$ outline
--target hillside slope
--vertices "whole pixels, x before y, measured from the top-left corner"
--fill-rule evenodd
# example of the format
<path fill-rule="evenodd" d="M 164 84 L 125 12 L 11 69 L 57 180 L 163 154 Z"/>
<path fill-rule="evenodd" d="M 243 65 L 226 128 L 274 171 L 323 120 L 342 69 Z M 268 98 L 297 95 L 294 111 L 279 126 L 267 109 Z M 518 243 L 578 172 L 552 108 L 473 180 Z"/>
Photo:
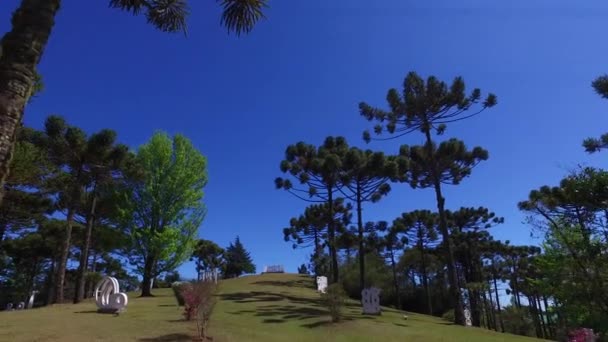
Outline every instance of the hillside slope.
<path fill-rule="evenodd" d="M 23 342 L 42 341 L 80 342 L 89 341 L 138 341 L 142 342 L 163 341 L 192 341 L 191 336 L 196 334 L 195 325 L 191 322 L 183 322 L 181 314 L 182 310 L 177 306 L 175 298 L 170 289 L 154 289 L 153 294 L 157 297 L 147 298 L 138 298 L 139 293 L 129 293 L 129 300 L 127 311 L 118 316 L 97 313 L 95 303 L 89 300 L 80 304 L 68 304 L 56 305 L 37 309 L 7 312 L 0 312 L 0 341 Z"/>
<path fill-rule="evenodd" d="M 437 318 L 418 314 L 407 313 L 408 319 L 404 320 L 402 312 L 384 308 L 381 316 L 362 316 L 359 302 L 349 301 L 346 313 L 346 319 L 343 323 L 332 324 L 326 310 L 319 304 L 319 296 L 313 287 L 313 278 L 290 274 L 266 274 L 223 281 L 218 295 L 219 299 L 211 323 L 211 334 L 216 341 L 351 341 L 423 341 L 427 342 L 440 341 L 486 342 L 495 341 L 513 342 L 540 341 L 535 339 L 513 335 L 497 333 L 483 329 L 456 326 Z"/>

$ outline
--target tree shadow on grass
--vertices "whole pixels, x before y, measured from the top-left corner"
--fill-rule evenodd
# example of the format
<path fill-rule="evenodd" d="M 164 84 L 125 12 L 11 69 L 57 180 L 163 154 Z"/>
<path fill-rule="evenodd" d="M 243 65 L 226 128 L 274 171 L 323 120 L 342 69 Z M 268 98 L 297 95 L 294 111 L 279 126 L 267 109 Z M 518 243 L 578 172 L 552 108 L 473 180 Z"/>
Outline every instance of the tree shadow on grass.
<path fill-rule="evenodd" d="M 192 336 L 191 336 L 187 334 L 179 333 L 175 333 L 173 334 L 169 334 L 151 338 L 141 338 L 136 341 L 143 342 L 169 342 L 188 341 L 192 341 Z"/>
<path fill-rule="evenodd" d="M 177 305 L 175 304 L 159 304 L 158 307 L 177 307 Z"/>
<path fill-rule="evenodd" d="M 272 286 L 287 287 L 298 287 L 302 288 L 315 289 L 314 282 L 312 279 L 300 279 L 298 280 L 281 281 L 279 280 L 265 280 L 253 282 L 252 285 Z"/>
<path fill-rule="evenodd" d="M 87 313 L 98 313 L 98 311 L 96 310 L 88 310 L 84 311 L 75 311 L 74 313 L 84 314 Z"/>
<path fill-rule="evenodd" d="M 219 297 L 223 300 L 232 301 L 238 303 L 269 302 L 288 301 L 293 304 L 316 305 L 320 305 L 320 299 L 310 298 L 305 298 L 270 292 L 262 291 L 253 291 L 249 292 L 242 292 L 236 293 L 220 294 Z"/>
<path fill-rule="evenodd" d="M 394 325 L 402 327 L 409 327 L 409 325 L 401 323 L 393 323 Z"/>

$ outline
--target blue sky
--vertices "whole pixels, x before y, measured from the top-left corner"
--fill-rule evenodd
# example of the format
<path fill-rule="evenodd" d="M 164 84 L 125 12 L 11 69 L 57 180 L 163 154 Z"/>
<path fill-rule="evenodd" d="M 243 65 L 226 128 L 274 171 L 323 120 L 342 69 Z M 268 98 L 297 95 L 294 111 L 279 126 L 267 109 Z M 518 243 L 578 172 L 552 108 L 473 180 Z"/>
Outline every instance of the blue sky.
<path fill-rule="evenodd" d="M 47 89 L 26 108 L 25 124 L 39 128 L 48 114 L 60 114 L 89 132 L 108 127 L 117 131 L 121 141 L 135 148 L 146 141 L 156 130 L 186 134 L 209 159 L 209 181 L 206 191 L 207 217 L 198 234 L 226 246 L 237 234 L 250 251 L 260 272 L 264 265 L 283 264 L 289 272 L 307 260 L 308 251 L 294 250 L 283 240 L 282 231 L 291 217 L 301 213 L 307 204 L 273 187 L 286 146 L 301 140 L 319 145 L 327 135 L 343 135 L 354 145 L 396 153 L 400 144 L 421 144 L 422 136 L 415 134 L 396 141 L 363 143 L 360 133 L 371 125 L 358 114 L 357 104 L 361 101 L 384 107 L 387 89 L 400 86 L 408 71 L 447 80 L 462 74 L 468 86 L 496 93 L 500 104 L 478 117 L 449 126 L 445 137 L 459 137 L 470 146 L 480 145 L 490 151 L 490 159 L 476 168 L 472 176 L 457 187 L 446 187 L 447 208 L 484 205 L 505 218 L 505 224 L 493 229 L 494 236 L 520 244 L 537 244 L 516 205 L 534 187 L 555 183 L 576 163 L 605 166 L 605 155 L 586 155 L 581 146 L 582 139 L 608 131 L 608 103 L 594 94 L 589 82 L 608 71 L 606 36 L 607 1 L 518 0 L 502 1 L 472 0 L 385 0 L 379 1 L 345 0 L 271 1 L 266 20 L 260 23 L 250 35 L 238 38 L 219 27 L 219 9 L 215 1 L 193 1 L 188 37 L 157 32 L 141 18 L 108 8 L 104 1 L 65 0 L 40 68 Z M 432 190 L 413 190 L 397 184 L 388 198 L 365 208 L 364 220 L 390 220 L 405 211 L 435 207 Z M 6 31 L 18 0 L 0 1 L 0 32 Z M 186 264 L 179 269 L 184 276 L 195 275 L 192 264 Z"/>

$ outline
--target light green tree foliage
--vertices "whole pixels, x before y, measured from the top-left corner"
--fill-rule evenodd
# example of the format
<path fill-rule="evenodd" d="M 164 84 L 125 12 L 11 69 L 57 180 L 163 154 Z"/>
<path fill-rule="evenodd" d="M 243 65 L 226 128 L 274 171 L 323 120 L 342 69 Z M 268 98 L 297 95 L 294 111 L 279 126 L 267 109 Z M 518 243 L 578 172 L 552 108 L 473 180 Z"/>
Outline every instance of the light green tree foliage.
<path fill-rule="evenodd" d="M 159 131 L 147 143 L 139 148 L 134 162 L 130 167 L 123 192 L 120 215 L 131 237 L 131 246 L 133 254 L 131 261 L 137 268 L 138 273 L 143 275 L 142 296 L 150 296 L 152 279 L 164 272 L 173 270 L 192 255 L 197 231 L 204 218 L 206 210 L 203 201 L 203 189 L 207 182 L 206 159 L 192 144 L 189 139 L 179 134 L 172 138 Z"/>

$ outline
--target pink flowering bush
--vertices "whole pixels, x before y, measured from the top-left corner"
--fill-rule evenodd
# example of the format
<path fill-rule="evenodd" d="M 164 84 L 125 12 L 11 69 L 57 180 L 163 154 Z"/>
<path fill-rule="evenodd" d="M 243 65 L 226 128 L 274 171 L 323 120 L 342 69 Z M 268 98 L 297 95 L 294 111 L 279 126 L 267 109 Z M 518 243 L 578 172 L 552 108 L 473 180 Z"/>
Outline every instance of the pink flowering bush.
<path fill-rule="evenodd" d="M 569 337 L 568 342 L 594 342 L 597 340 L 597 336 L 594 333 L 592 329 L 584 328 L 579 328 L 569 333 Z"/>

